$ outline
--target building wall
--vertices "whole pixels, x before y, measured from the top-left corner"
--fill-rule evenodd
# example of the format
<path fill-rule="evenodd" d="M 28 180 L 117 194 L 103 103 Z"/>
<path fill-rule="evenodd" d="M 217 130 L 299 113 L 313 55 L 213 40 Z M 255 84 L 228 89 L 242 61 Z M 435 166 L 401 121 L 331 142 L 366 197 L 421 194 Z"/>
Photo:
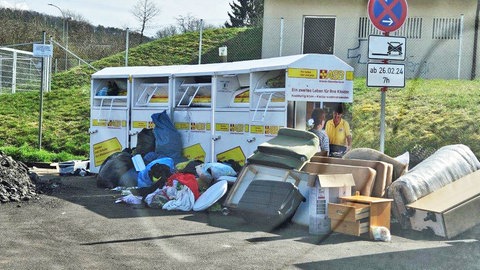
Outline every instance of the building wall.
<path fill-rule="evenodd" d="M 407 78 L 420 77 L 425 78 L 470 79 L 473 61 L 475 25 L 475 16 L 477 1 L 473 0 L 409 0 L 408 5 L 408 15 L 405 24 L 397 31 L 389 34 L 393 36 L 403 36 L 407 37 L 405 69 Z M 303 29 L 303 20 L 304 16 L 336 17 L 336 24 L 334 54 L 355 68 L 356 76 L 366 76 L 366 64 L 368 60 L 368 34 L 382 35 L 382 33 L 372 26 L 368 18 L 367 0 L 338 0 L 334 1 L 314 0 L 265 0 L 265 5 L 262 54 L 263 58 L 302 53 Z M 478 59 L 476 65 L 477 71 L 476 78 L 480 75 Z M 460 21 L 463 21 L 463 31 L 461 31 Z M 368 24 L 363 27 L 362 20 Z"/>

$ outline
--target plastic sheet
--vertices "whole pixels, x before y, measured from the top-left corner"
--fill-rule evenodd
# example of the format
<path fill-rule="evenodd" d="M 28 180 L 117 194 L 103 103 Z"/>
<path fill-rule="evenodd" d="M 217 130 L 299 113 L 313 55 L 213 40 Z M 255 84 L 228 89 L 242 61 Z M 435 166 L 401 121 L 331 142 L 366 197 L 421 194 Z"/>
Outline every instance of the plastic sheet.
<path fill-rule="evenodd" d="M 152 120 L 155 125 L 153 131 L 155 138 L 155 152 L 163 157 L 169 157 L 173 159 L 175 164 L 182 162 L 187 160 L 182 154 L 183 146 L 181 136 L 165 111 L 161 113 L 156 113 L 151 116 Z"/>

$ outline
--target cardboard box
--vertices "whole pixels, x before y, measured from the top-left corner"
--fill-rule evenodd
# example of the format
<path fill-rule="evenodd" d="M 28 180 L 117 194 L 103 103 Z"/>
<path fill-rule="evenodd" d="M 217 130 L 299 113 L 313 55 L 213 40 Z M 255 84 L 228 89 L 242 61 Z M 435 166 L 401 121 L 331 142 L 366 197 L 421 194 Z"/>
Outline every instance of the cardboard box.
<path fill-rule="evenodd" d="M 309 196 L 308 200 L 309 206 L 309 233 L 314 234 L 325 234 L 331 232 L 331 222 L 328 216 L 328 203 L 333 202 L 338 202 L 340 197 L 349 196 L 351 195 L 351 190 L 355 183 L 352 174 L 335 174 L 331 175 L 318 175 L 308 183 L 309 189 Z"/>
<path fill-rule="evenodd" d="M 355 182 L 355 185 L 352 191 L 352 195 L 357 191 L 359 191 L 361 195 L 367 196 L 371 196 L 376 175 L 376 171 L 371 168 L 360 166 L 355 166 L 336 164 L 317 163 L 313 162 L 308 162 L 302 167 L 301 171 L 307 172 L 311 174 L 320 175 L 348 174 L 352 175 Z"/>

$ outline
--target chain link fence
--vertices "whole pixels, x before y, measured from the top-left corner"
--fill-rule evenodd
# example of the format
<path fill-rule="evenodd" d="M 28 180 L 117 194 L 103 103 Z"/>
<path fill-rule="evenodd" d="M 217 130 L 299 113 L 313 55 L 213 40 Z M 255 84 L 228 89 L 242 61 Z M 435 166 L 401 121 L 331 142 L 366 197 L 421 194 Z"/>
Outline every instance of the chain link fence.
<path fill-rule="evenodd" d="M 355 77 L 365 77 L 367 73 L 368 55 L 368 41 L 369 35 L 383 35 L 383 33 L 376 29 L 366 16 L 346 18 L 339 18 L 332 16 L 304 16 L 303 21 L 296 18 L 265 18 L 262 51 L 263 58 L 306 53 L 322 53 L 333 54 L 355 68 Z M 405 63 L 406 79 L 422 78 L 429 79 L 471 79 L 480 77 L 475 71 L 479 69 L 478 53 L 474 51 L 476 45 L 475 38 L 475 26 L 471 23 L 466 24 L 463 15 L 452 17 L 429 18 L 415 17 L 408 18 L 402 27 L 388 35 L 406 37 L 405 61 L 396 63 Z"/>
<path fill-rule="evenodd" d="M 411 17 L 406 20 L 403 26 L 388 35 L 406 37 L 405 61 L 390 61 L 390 63 L 404 63 L 405 79 L 452 80 L 479 80 L 478 72 L 480 59 L 476 51 L 475 28 L 472 18 L 466 20 L 463 15 L 449 17 Z M 304 16 L 303 21 L 296 18 L 264 18 L 262 57 L 265 58 L 306 53 L 328 53 L 333 54 L 355 68 L 355 78 L 367 78 L 367 63 L 372 62 L 381 63 L 381 60 L 372 60 L 368 58 L 368 43 L 369 35 L 384 35 L 370 21 L 365 15 L 357 17 L 315 16 Z M 399 117 L 386 108 L 385 153 L 392 155 L 399 155 L 408 150 L 410 154 L 410 167 L 414 166 L 429 156 L 445 144 L 467 144 L 478 156 L 480 149 L 474 142 L 480 125 L 467 126 L 464 130 L 453 130 L 448 127 L 442 127 L 432 119 L 424 119 L 424 124 L 418 120 L 418 142 L 401 142 L 392 135 L 402 128 L 401 123 L 397 123 Z M 379 148 L 380 135 L 378 130 L 370 131 L 371 137 L 364 140 L 354 135 L 363 124 L 354 115 L 359 112 L 359 104 L 348 104 L 348 111 L 344 117 L 351 125 L 354 134 L 353 147 Z M 380 129 L 380 112 L 379 87 L 371 89 L 372 100 L 369 104 L 373 109 L 374 121 L 378 121 L 378 129 Z M 427 102 L 423 105 L 429 110 L 448 111 L 448 108 L 437 108 Z M 422 133 L 431 134 L 429 138 L 419 138 Z M 405 87 L 414 85 L 414 81 L 409 81 Z M 470 100 L 479 100 L 474 95 Z M 398 89 L 398 91 L 407 91 L 407 89 Z M 455 109 L 452 115 L 458 115 Z M 432 121 L 437 124 L 429 125 Z M 463 112 L 469 114 L 475 112 Z"/>
<path fill-rule="evenodd" d="M 8 48 L 0 48 L 0 93 L 3 94 L 34 90 L 40 90 L 41 80 L 42 75 L 41 68 L 41 58 L 35 58 L 31 52 L 24 51 Z"/>

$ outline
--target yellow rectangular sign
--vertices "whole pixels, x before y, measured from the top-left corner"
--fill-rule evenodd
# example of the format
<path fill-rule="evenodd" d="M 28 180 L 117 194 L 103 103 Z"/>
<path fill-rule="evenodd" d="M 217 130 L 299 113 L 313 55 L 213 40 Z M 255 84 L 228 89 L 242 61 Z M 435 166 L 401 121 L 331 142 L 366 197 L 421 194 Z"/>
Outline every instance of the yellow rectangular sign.
<path fill-rule="evenodd" d="M 293 78 L 299 78 L 316 79 L 318 76 L 318 71 L 315 69 L 296 68 L 289 68 L 288 71 L 288 77 Z"/>

